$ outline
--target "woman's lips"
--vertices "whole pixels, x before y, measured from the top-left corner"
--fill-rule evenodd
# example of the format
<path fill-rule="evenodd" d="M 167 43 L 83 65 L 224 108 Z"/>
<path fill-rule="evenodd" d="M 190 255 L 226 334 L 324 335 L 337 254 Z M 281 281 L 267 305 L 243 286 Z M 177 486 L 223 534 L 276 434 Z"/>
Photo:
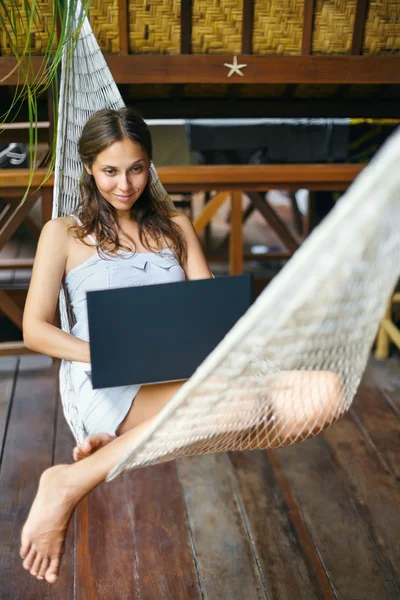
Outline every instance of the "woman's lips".
<path fill-rule="evenodd" d="M 129 200 L 133 195 L 135 193 L 132 193 L 128 195 L 119 195 L 115 194 L 115 196 L 119 199 L 123 201 Z"/>

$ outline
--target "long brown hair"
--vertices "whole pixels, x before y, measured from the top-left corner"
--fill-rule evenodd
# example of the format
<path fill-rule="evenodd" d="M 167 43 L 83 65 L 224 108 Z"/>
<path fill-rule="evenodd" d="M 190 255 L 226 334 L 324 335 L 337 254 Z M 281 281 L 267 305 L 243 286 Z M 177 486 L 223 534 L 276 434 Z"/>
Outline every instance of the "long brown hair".
<path fill-rule="evenodd" d="M 124 107 L 118 110 L 104 109 L 97 112 L 84 126 L 79 142 L 79 153 L 82 163 L 90 169 L 98 154 L 116 142 L 128 139 L 141 146 L 151 162 L 152 156 L 152 143 L 150 131 L 141 116 L 133 109 Z M 80 204 L 77 215 L 83 225 L 72 225 L 71 229 L 76 237 L 87 245 L 87 235 L 94 234 L 99 254 L 111 256 L 121 249 L 131 251 L 129 247 L 123 245 L 119 239 L 117 226 L 118 218 L 116 209 L 103 198 L 96 185 L 94 178 L 83 168 L 80 180 Z M 140 243 L 150 251 L 155 251 L 159 246 L 160 241 L 167 244 L 174 253 L 182 266 L 186 256 L 186 244 L 180 227 L 172 221 L 168 205 L 152 193 L 150 184 L 151 174 L 150 170 L 149 180 L 144 190 L 131 209 L 130 215 L 138 223 Z M 130 237 L 132 247 L 135 251 L 135 243 Z"/>

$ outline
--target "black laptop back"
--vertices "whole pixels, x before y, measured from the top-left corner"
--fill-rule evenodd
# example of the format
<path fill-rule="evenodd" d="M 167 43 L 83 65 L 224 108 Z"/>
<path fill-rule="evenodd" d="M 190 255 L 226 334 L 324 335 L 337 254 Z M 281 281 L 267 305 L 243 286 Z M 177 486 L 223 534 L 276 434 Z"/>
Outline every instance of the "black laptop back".
<path fill-rule="evenodd" d="M 201 280 L 91 292 L 87 293 L 92 373 L 92 383 L 94 388 L 151 383 L 187 379 L 218 344 L 250 306 L 252 299 L 251 275 Z"/>

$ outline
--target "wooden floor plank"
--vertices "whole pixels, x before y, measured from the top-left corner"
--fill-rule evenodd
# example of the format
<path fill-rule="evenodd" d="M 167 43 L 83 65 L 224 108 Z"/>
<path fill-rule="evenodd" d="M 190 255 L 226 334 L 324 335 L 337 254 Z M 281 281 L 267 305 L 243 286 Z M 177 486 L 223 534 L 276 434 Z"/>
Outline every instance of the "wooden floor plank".
<path fill-rule="evenodd" d="M 387 578 L 393 578 L 397 587 L 397 592 L 400 598 L 400 492 L 398 483 L 393 476 L 385 471 L 374 450 L 351 419 L 346 416 L 337 427 L 330 428 L 324 433 L 324 437 L 329 445 L 331 454 L 340 469 L 340 475 L 352 497 L 357 508 L 368 528 L 384 560 L 389 563 L 387 571 Z"/>
<path fill-rule="evenodd" d="M 33 600 L 46 600 L 54 598 L 51 588 L 45 581 L 39 582 L 23 569 L 19 555 L 20 533 L 36 491 L 40 475 L 51 464 L 57 382 L 55 374 L 55 367 L 49 358 L 37 355 L 22 357 L 14 397 L 6 439 L 4 456 L 0 474 L 0 505 L 1 525 L 0 548 L 0 598 L 6 600 L 28 599 Z"/>
<path fill-rule="evenodd" d="M 18 365 L 18 359 L 15 357 L 8 357 L 0 361 L 0 379 L 1 383 L 0 388 L 0 466 L 2 461 L 4 438 L 6 432 L 7 422 L 11 405 Z"/>
<path fill-rule="evenodd" d="M 398 592 L 395 582 L 390 578 L 373 542 L 340 477 L 321 438 L 316 438 L 275 452 L 282 468 L 296 496 L 308 528 L 317 547 L 330 579 L 339 598 L 345 600 L 357 599 L 372 600 L 382 599 L 389 600 L 398 600 Z M 341 428 L 344 419 L 330 429 Z"/>
<path fill-rule="evenodd" d="M 201 600 L 201 594 L 187 526 L 185 508 L 177 474 L 175 461 L 151 467 L 132 471 L 125 474 L 129 492 L 126 502 L 130 509 L 133 521 L 135 557 L 140 596 L 140 600 L 152 600 L 160 598 L 170 598 L 174 600 Z"/>
<path fill-rule="evenodd" d="M 52 588 L 53 595 L 55 600 L 75 600 L 74 590 L 75 586 L 75 576 L 74 569 L 75 565 L 74 554 L 74 523 L 75 517 L 73 516 L 68 529 L 66 538 L 65 549 L 59 576 L 56 584 Z M 58 399 L 57 421 L 54 450 L 54 464 L 67 464 L 72 462 L 72 449 L 75 443 L 64 416 L 60 399 Z"/>
<path fill-rule="evenodd" d="M 334 594 L 319 559 L 318 554 L 303 523 L 299 523 L 302 519 L 299 509 L 291 502 L 286 489 L 281 489 L 279 480 L 276 476 L 265 452 L 236 452 L 229 455 L 234 468 L 238 484 L 238 488 L 262 570 L 264 574 L 271 600 L 302 600 L 325 599 L 335 600 Z"/>
<path fill-rule="evenodd" d="M 118 590 L 118 599 L 125 600 L 137 600 L 138 596 L 135 575 L 135 552 L 132 528 L 129 512 L 129 499 L 126 483 L 126 474 L 109 484 L 103 484 L 95 490 L 81 502 L 76 511 L 76 600 L 109 600 L 116 592 L 116 585 Z"/>
<path fill-rule="evenodd" d="M 235 478 L 227 454 L 219 454 L 186 458 L 179 461 L 179 471 L 184 492 L 204 596 L 205 600 L 244 600 L 259 600 L 269 598 L 267 589 L 261 577 L 239 506 Z"/>
<path fill-rule="evenodd" d="M 375 449 L 385 468 L 400 480 L 400 420 L 395 410 L 385 397 L 383 392 L 376 387 L 366 386 L 362 386 L 357 394 L 352 406 L 351 413 L 356 423 L 364 434 L 365 438 L 371 441 L 371 447 Z"/>
<path fill-rule="evenodd" d="M 399 360 L 393 357 L 383 361 L 379 361 L 372 356 L 369 361 L 368 368 L 365 375 L 364 380 L 370 384 L 373 384 L 381 390 L 389 403 L 394 409 L 400 418 L 400 365 Z"/>

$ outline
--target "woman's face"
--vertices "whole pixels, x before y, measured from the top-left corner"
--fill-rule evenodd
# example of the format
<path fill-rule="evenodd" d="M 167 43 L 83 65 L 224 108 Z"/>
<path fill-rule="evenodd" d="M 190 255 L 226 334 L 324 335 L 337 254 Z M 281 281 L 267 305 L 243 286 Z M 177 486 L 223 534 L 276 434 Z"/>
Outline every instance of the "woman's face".
<path fill-rule="evenodd" d="M 150 163 L 147 154 L 139 144 L 134 143 L 128 138 L 114 143 L 103 151 L 98 154 L 91 168 L 85 167 L 89 174 L 93 175 L 96 184 L 101 194 L 118 212 L 120 216 L 127 214 L 143 192 L 148 180 Z"/>

